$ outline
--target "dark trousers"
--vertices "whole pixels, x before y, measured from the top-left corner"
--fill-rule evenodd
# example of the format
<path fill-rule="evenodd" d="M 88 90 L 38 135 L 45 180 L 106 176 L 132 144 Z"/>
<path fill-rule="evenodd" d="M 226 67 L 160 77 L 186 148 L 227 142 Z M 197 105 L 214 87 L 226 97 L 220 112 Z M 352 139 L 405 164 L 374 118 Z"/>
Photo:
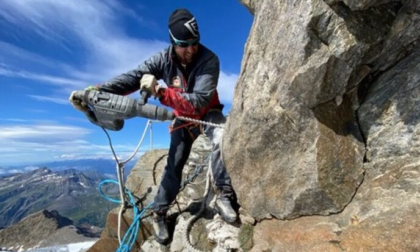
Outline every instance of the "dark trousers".
<path fill-rule="evenodd" d="M 186 122 L 177 119 L 173 125 L 174 130 L 171 134 L 171 140 L 167 162 L 157 194 L 154 200 L 154 211 L 161 211 L 166 212 L 169 208 L 169 206 L 176 197 L 180 189 L 182 177 L 182 171 L 191 151 L 191 148 L 194 141 L 201 133 L 201 126 L 189 127 L 183 127 L 176 129 L 186 123 Z M 231 180 L 222 161 L 220 146 L 224 130 L 220 128 L 204 125 L 204 133 L 210 140 L 212 144 L 211 165 L 214 179 L 216 187 L 221 191 L 225 190 L 232 191 Z M 225 123 L 226 120 L 223 114 L 219 111 L 213 111 L 208 113 L 204 119 L 204 121 L 210 122 L 218 124 Z"/>

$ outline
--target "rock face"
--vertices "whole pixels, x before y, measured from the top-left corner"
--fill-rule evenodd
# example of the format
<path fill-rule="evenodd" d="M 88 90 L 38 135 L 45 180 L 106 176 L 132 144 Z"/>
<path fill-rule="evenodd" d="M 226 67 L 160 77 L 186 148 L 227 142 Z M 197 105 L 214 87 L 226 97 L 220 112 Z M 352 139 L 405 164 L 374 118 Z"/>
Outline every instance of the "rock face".
<path fill-rule="evenodd" d="M 344 219 L 353 219 L 354 225 L 344 230 L 341 236 L 343 240 L 343 247 L 352 252 L 364 247 L 368 251 L 420 251 L 420 243 L 418 239 L 420 232 L 420 156 L 419 148 L 420 142 L 418 137 L 420 132 L 420 50 L 417 49 L 394 66 L 379 76 L 370 88 L 366 98 L 358 111 L 362 131 L 367 140 L 367 151 L 365 167 L 366 171 L 365 181 L 350 205 L 343 213 Z"/>
<path fill-rule="evenodd" d="M 352 33 L 345 20 L 335 12 L 341 11 L 342 6 L 335 6 L 336 11 L 323 1 L 254 1 L 257 9 L 242 64 L 242 72 L 235 90 L 235 96 L 224 140 L 224 157 L 239 196 L 240 204 L 259 220 L 271 215 L 281 219 L 316 214 L 324 215 L 340 212 L 350 201 L 363 178 L 363 167 L 364 145 L 357 123 L 351 95 L 345 93 L 351 88 L 349 81 L 360 64 L 360 60 L 369 48 L 368 44 L 358 42 L 358 38 Z M 235 183 L 245 178 L 250 183 Z M 254 185 L 249 193 L 247 184 Z"/>
<path fill-rule="evenodd" d="M 393 251 L 419 251 L 420 243 L 418 239 L 420 230 L 420 195 L 419 191 L 420 179 L 420 168 L 417 136 L 419 128 L 418 120 L 419 108 L 420 51 L 417 50 L 380 76 L 372 85 L 366 99 L 358 111 L 362 131 L 367 140 L 366 173 L 363 183 L 352 201 L 341 214 L 325 217 L 303 217 L 287 222 L 278 220 L 264 221 L 256 226 L 255 230 L 253 251 L 261 251 L 269 248 L 273 251 Z"/>
<path fill-rule="evenodd" d="M 240 77 L 236 85 L 233 105 L 224 138 L 224 160 L 231 175 L 240 205 L 252 216 L 261 221 L 254 226 L 254 251 L 420 251 L 420 243 L 416 237 L 420 237 L 420 176 L 419 125 L 420 99 L 420 1 L 382 1 L 376 0 L 354 1 L 319 0 L 299 1 L 243 1 L 254 15 L 254 22 L 246 46 Z"/>

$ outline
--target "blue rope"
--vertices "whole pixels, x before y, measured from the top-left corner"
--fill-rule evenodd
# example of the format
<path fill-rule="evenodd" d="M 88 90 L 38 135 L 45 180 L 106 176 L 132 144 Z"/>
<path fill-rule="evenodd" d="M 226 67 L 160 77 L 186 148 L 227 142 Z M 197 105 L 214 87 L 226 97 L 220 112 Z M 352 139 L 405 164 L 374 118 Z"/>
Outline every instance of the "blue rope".
<path fill-rule="evenodd" d="M 140 220 L 147 210 L 151 208 L 153 201 L 145 208 L 141 211 L 137 208 L 135 199 L 131 192 L 125 187 L 125 192 L 129 198 L 129 203 L 133 208 L 133 213 L 134 219 L 130 226 L 126 232 L 121 242 L 119 247 L 115 252 L 126 252 L 130 251 L 134 245 L 138 235 L 140 228 Z M 120 184 L 117 181 L 108 179 L 100 182 L 98 186 L 98 189 L 102 197 L 111 202 L 120 204 L 122 200 L 112 198 L 104 194 L 102 190 L 102 186 L 107 183 L 110 183 L 118 185 Z"/>
<path fill-rule="evenodd" d="M 110 183 L 118 185 L 120 184 L 115 180 L 107 179 L 102 181 L 101 181 L 98 186 L 98 190 L 99 190 L 101 196 L 107 200 L 114 203 L 121 203 L 121 200 L 119 199 L 115 199 L 108 196 L 104 194 L 102 190 L 102 186 L 107 183 Z"/>

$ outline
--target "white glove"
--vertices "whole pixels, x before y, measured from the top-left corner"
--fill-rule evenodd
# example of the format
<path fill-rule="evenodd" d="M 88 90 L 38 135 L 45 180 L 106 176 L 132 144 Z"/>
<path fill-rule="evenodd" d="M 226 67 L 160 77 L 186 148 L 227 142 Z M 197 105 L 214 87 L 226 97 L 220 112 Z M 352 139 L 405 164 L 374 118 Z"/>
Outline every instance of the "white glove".
<path fill-rule="evenodd" d="M 74 108 L 82 112 L 88 112 L 88 109 L 87 104 L 79 100 L 75 99 L 75 97 L 74 96 L 77 91 L 73 91 L 70 96 L 69 99 L 70 102 Z"/>
<path fill-rule="evenodd" d="M 144 74 L 141 79 L 140 82 L 140 89 L 142 90 L 146 90 L 152 95 L 156 98 L 159 98 L 161 95 L 159 93 L 160 88 L 162 88 L 161 85 L 158 84 L 156 79 L 153 75 L 149 74 Z"/>

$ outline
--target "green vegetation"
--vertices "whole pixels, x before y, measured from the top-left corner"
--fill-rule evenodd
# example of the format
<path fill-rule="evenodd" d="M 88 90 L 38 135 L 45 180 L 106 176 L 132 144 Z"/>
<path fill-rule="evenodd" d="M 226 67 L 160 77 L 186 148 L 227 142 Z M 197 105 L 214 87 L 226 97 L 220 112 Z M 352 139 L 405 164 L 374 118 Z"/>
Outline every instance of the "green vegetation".
<path fill-rule="evenodd" d="M 62 214 L 75 221 L 75 224 L 87 224 L 96 226 L 100 227 L 104 227 L 105 225 L 107 215 L 116 205 L 112 203 L 105 200 L 98 194 L 97 196 L 93 195 L 91 198 L 83 198 L 77 201 L 79 208 L 71 209 L 62 211 Z"/>
<path fill-rule="evenodd" d="M 239 234 L 239 238 L 240 246 L 244 251 L 249 251 L 253 246 L 253 232 L 254 226 L 253 226 L 249 224 L 243 224 L 241 227 Z"/>

